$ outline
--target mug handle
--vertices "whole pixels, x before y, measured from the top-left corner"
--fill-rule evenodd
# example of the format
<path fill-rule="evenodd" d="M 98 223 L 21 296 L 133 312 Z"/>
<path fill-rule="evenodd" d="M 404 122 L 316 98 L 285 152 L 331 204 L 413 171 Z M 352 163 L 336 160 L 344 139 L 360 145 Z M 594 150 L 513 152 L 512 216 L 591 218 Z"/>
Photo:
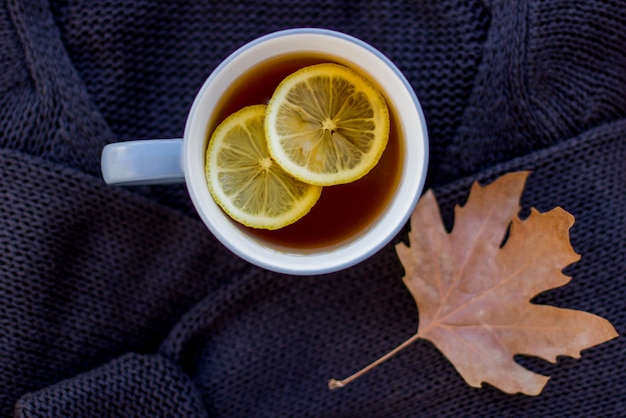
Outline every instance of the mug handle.
<path fill-rule="evenodd" d="M 180 183 L 185 181 L 182 158 L 183 139 L 157 139 L 128 141 L 108 144 L 103 149 L 101 159 L 101 169 L 105 183 L 113 185 L 144 185 L 157 184 Z"/>

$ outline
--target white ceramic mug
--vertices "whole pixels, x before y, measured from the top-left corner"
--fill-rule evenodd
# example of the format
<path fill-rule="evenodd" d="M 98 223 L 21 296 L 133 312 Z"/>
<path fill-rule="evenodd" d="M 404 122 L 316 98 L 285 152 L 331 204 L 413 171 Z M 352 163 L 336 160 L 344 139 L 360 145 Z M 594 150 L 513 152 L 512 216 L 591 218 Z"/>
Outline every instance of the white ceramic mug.
<path fill-rule="evenodd" d="M 303 28 L 275 32 L 254 40 L 235 51 L 213 71 L 198 93 L 188 116 L 183 139 L 160 139 L 131 141 L 109 144 L 104 148 L 101 161 L 103 177 L 107 184 L 133 185 L 185 182 L 194 205 L 202 220 L 219 241 L 234 253 L 251 263 L 276 272 L 299 275 L 320 274 L 337 271 L 354 265 L 373 255 L 392 240 L 408 220 L 421 194 L 426 174 L 428 155 L 428 139 L 424 117 L 420 104 L 409 83 L 398 68 L 387 58 L 373 47 L 353 37 L 339 32 L 321 29 Z M 280 248 L 248 233 L 222 211 L 212 198 L 205 177 L 205 154 L 211 127 L 215 127 L 216 109 L 221 98 L 239 77 L 255 66 L 270 59 L 293 53 L 322 55 L 359 70 L 373 80 L 380 88 L 397 115 L 403 152 L 400 179 L 390 203 L 368 227 L 340 244 L 316 250 L 305 250 Z"/>

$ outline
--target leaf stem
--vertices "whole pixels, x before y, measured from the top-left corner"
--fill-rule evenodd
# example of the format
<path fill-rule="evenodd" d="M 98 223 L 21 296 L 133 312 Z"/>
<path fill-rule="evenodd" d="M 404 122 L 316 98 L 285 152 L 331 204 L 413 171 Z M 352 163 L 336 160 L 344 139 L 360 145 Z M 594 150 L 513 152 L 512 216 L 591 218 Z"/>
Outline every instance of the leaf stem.
<path fill-rule="evenodd" d="M 329 390 L 331 390 L 343 387 L 354 380 L 361 376 L 382 363 L 389 359 L 421 337 L 421 335 L 416 333 L 416 334 L 386 354 L 362 369 L 348 377 L 342 380 L 331 379 L 328 383 Z"/>

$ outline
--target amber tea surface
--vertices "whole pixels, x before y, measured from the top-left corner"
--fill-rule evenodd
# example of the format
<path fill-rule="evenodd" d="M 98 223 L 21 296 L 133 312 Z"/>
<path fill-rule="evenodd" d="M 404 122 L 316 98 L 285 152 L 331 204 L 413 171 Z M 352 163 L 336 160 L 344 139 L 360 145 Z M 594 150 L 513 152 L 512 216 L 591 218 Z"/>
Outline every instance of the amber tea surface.
<path fill-rule="evenodd" d="M 390 115 L 390 135 L 388 144 L 377 165 L 365 176 L 353 183 L 324 187 L 320 199 L 308 214 L 293 224 L 277 230 L 266 230 L 249 228 L 241 225 L 244 230 L 257 237 L 278 246 L 295 249 L 316 249 L 334 245 L 356 235 L 368 227 L 383 211 L 393 197 L 402 169 L 402 145 L 399 137 L 397 117 L 392 106 L 388 103 Z M 281 81 L 292 73 L 304 67 L 325 62 L 341 62 L 321 56 L 309 55 L 291 55 L 274 59 L 260 64 L 246 73 L 235 82 L 224 95 L 213 128 L 231 114 L 246 106 L 258 104 L 266 104 Z"/>

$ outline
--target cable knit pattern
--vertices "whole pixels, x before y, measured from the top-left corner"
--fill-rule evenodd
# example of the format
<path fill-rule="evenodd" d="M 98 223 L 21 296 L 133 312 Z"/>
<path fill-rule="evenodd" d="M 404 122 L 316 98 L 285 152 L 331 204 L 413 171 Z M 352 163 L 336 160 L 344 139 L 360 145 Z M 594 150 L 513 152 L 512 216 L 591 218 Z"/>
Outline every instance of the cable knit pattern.
<path fill-rule="evenodd" d="M 105 143 L 128 139 L 181 137 L 192 100 L 208 74 L 234 49 L 262 34 L 289 27 L 314 26 L 341 30 L 371 43 L 399 65 L 422 101 L 432 142 L 427 186 L 434 188 L 446 226 L 452 227 L 454 206 L 464 203 L 472 181 L 488 182 L 512 170 L 533 170 L 522 198 L 522 217 L 534 206 L 543 212 L 559 205 L 577 217 L 570 240 L 582 259 L 565 270 L 573 279 L 568 285 L 536 296 L 536 302 L 591 312 L 609 319 L 621 335 L 626 331 L 626 53 L 626 2 L 614 0 L 550 0 L 230 1 L 147 1 L 0 0 L 0 339 L 0 415 L 24 417 L 165 416 L 198 417 L 435 417 L 623 416 L 626 381 L 626 345 L 623 336 L 583 352 L 581 359 L 559 359 L 556 365 L 519 355 L 520 364 L 552 378 L 539 398 L 504 394 L 490 387 L 470 388 L 434 346 L 422 340 L 342 390 L 328 391 L 327 379 L 347 376 L 384 354 L 414 333 L 419 320 L 413 300 L 402 283 L 403 270 L 393 244 L 406 239 L 407 227 L 377 255 L 347 270 L 323 276 L 293 277 L 271 273 L 247 264 L 222 247 L 197 218 L 184 186 L 107 187 L 100 178 L 99 157 Z"/>

